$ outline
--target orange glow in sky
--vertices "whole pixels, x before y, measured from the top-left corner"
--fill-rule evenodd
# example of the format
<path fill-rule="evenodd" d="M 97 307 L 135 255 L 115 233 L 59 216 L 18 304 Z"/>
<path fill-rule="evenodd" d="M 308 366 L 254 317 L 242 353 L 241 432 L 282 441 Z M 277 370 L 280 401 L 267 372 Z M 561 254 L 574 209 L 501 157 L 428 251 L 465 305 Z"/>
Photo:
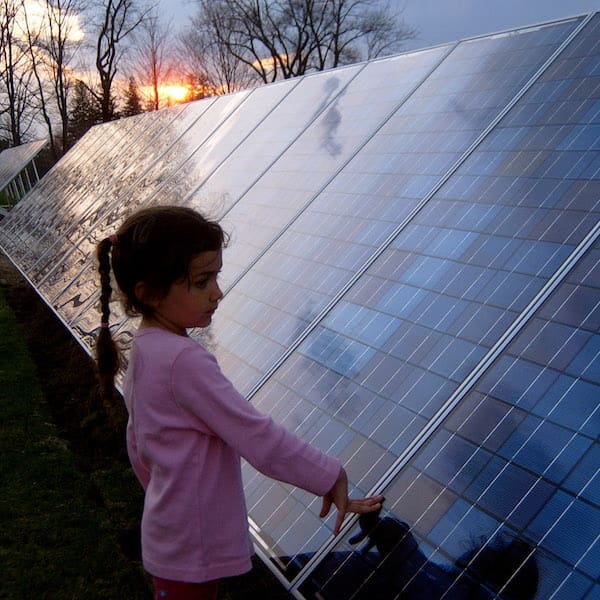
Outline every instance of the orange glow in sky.
<path fill-rule="evenodd" d="M 169 105 L 184 101 L 190 95 L 190 90 L 188 86 L 171 83 L 173 84 L 159 85 L 158 91 L 161 104 L 165 103 Z M 152 98 L 154 93 L 152 86 L 141 86 L 139 89 L 140 94 L 144 97 L 148 99 Z"/>
<path fill-rule="evenodd" d="M 189 90 L 187 86 L 185 86 L 174 84 L 159 86 L 159 94 L 169 99 L 174 102 L 179 102 L 185 99 L 189 95 Z"/>

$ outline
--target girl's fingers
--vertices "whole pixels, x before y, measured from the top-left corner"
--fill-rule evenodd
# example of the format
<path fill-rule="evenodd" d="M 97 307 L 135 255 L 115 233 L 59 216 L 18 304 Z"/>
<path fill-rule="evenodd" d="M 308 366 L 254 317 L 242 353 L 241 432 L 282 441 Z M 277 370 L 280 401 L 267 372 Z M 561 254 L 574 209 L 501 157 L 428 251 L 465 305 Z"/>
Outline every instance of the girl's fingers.
<path fill-rule="evenodd" d="M 345 511 L 341 510 L 338 510 L 336 521 L 334 528 L 333 535 L 335 536 L 339 533 L 345 517 L 347 513 L 353 513 L 362 514 L 376 511 L 381 508 L 382 503 L 384 499 L 383 496 L 372 497 L 374 498 L 353 499 L 349 499 Z"/>
<path fill-rule="evenodd" d="M 332 500 L 328 493 L 327 495 L 323 496 L 322 501 L 322 505 L 320 513 L 320 517 L 322 518 L 326 516 L 329 512 L 332 505 Z"/>
<path fill-rule="evenodd" d="M 337 536 L 340 530 L 344 520 L 346 513 L 342 511 L 338 511 L 333 533 L 334 536 Z"/>
<path fill-rule="evenodd" d="M 359 499 L 349 499 L 347 507 L 347 512 L 355 513 L 359 514 L 371 512 L 375 511 L 381 508 L 382 503 L 385 497 L 381 496 L 375 496 L 375 497 Z"/>

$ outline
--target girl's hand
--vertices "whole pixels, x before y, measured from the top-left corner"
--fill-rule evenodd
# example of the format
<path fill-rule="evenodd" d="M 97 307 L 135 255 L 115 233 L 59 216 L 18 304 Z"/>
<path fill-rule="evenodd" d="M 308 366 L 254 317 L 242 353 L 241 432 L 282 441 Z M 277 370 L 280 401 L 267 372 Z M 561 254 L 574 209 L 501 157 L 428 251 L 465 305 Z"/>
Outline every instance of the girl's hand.
<path fill-rule="evenodd" d="M 335 483 L 329 492 L 323 496 L 322 507 L 320 514 L 321 518 L 325 517 L 329 512 L 333 503 L 336 507 L 338 512 L 334 529 L 334 536 L 338 534 L 340 530 L 346 514 L 351 513 L 361 514 L 375 511 L 379 509 L 384 499 L 381 495 L 370 498 L 356 499 L 350 499 L 348 496 L 348 484 L 347 475 L 344 469 L 342 468 Z"/>

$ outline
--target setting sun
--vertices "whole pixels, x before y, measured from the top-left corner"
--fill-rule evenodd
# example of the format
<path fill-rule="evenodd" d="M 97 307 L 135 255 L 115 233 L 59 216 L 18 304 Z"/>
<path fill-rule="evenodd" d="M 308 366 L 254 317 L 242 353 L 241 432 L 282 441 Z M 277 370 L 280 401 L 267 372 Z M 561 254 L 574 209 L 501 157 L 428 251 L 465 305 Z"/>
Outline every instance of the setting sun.
<path fill-rule="evenodd" d="M 163 97 L 175 102 L 179 102 L 185 99 L 189 94 L 189 88 L 186 86 L 173 84 L 169 85 L 159 86 L 159 94 Z"/>
<path fill-rule="evenodd" d="M 158 86 L 159 101 L 161 105 L 169 105 L 179 103 L 185 101 L 190 95 L 190 90 L 189 86 L 177 84 L 167 84 Z M 141 86 L 139 89 L 140 94 L 147 99 L 153 98 L 154 92 L 152 86 Z"/>

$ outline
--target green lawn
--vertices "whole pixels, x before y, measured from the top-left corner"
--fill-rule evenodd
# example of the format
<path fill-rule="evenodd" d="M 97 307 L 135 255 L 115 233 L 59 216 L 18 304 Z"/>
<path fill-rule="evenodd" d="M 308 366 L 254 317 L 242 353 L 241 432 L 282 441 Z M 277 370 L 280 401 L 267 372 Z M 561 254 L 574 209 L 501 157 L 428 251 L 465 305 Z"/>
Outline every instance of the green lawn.
<path fill-rule="evenodd" d="M 13 599 L 139 599 L 151 597 L 147 580 L 140 566 L 123 555 L 111 512 L 115 507 L 106 504 L 104 491 L 136 485 L 125 469 L 99 471 L 91 475 L 78 470 L 72 454 L 52 423 L 23 335 L 0 289 L 0 486 L 2 490 L 0 497 L 0 598 Z"/>

